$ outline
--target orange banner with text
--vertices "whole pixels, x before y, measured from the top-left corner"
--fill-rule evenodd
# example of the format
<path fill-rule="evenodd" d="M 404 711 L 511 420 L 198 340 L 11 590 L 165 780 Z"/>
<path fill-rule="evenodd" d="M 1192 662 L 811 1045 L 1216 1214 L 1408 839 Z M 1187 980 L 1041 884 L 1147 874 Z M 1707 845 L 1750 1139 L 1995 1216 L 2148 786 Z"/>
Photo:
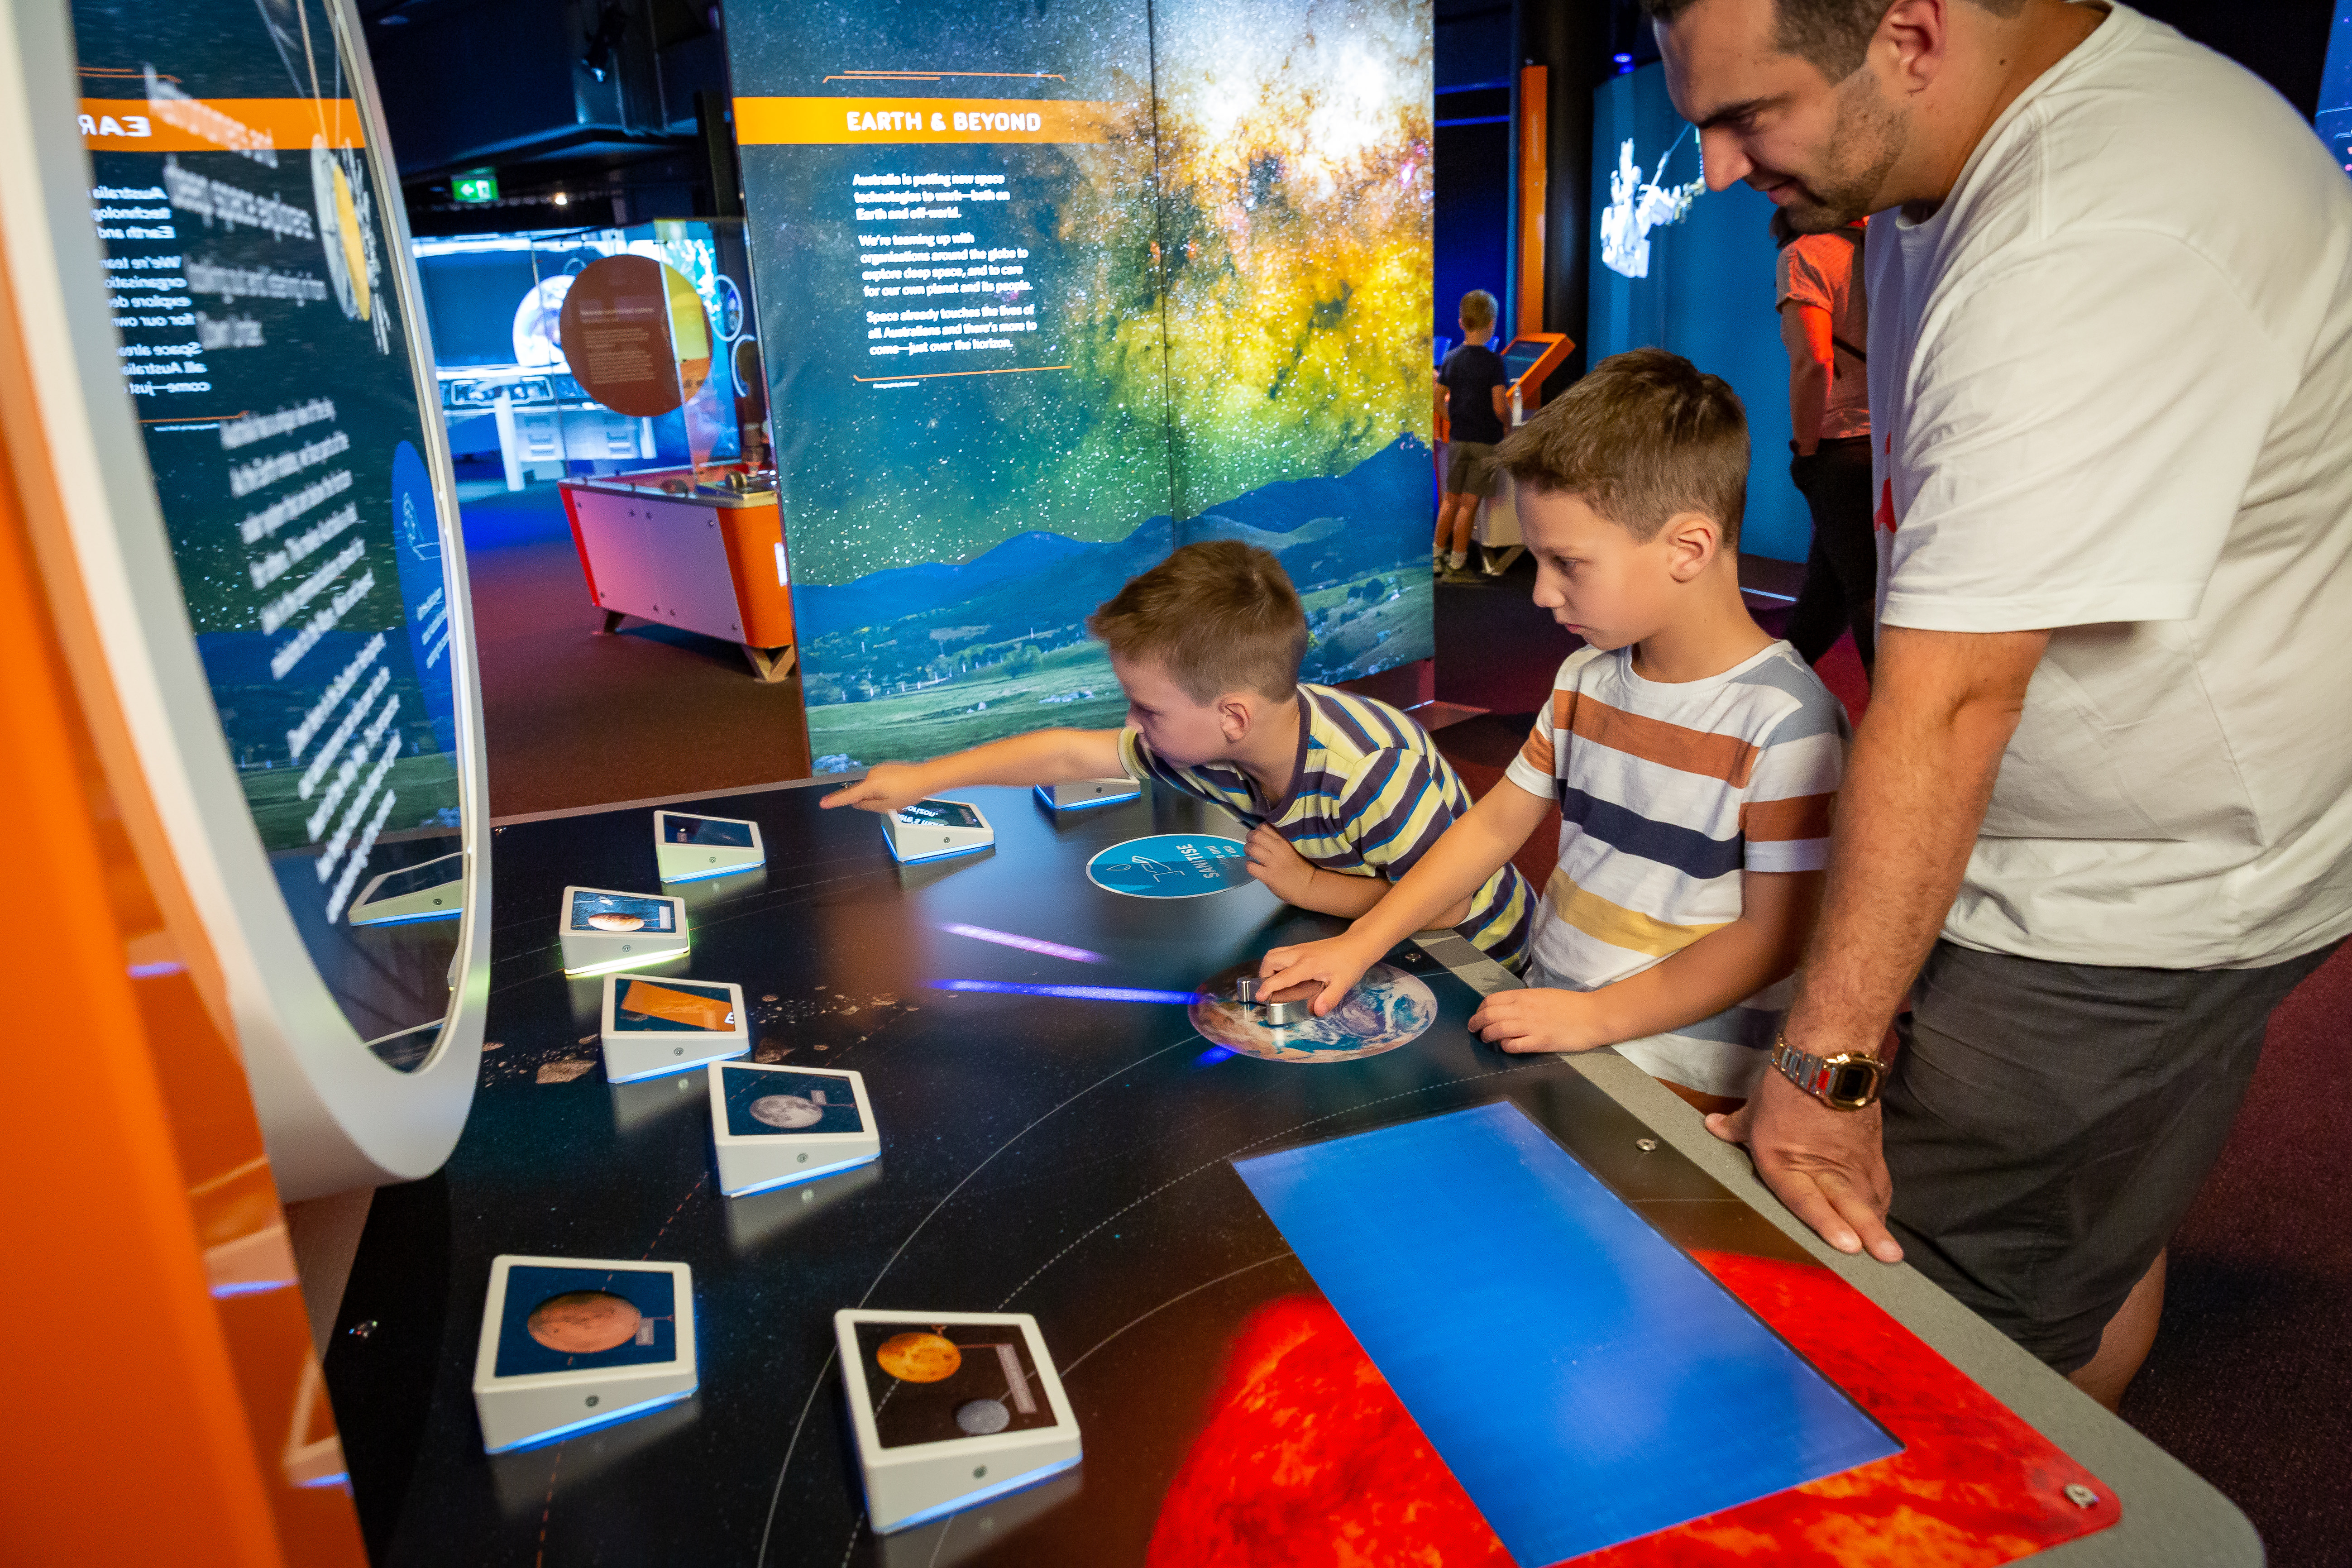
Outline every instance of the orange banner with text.
<path fill-rule="evenodd" d="M 358 148 L 366 144 L 353 100 L 268 99 L 84 99 L 80 100 L 79 129 L 90 151 L 173 153 L 272 151 L 287 153 L 307 152 L 318 137 L 331 149 Z"/>
<path fill-rule="evenodd" d="M 1110 127 L 1124 106 L 1115 103 L 1070 100 L 884 98 L 751 97 L 734 100 L 736 133 L 740 145 L 817 144 L 997 143 L 1098 143 L 1108 140 Z"/>

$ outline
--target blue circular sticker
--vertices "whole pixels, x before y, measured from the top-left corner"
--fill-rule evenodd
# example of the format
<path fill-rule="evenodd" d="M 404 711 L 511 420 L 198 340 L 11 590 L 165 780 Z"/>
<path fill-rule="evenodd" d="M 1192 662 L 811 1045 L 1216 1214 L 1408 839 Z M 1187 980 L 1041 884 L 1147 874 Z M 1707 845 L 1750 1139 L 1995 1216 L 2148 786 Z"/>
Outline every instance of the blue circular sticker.
<path fill-rule="evenodd" d="M 1156 835 L 1129 840 L 1099 851 L 1087 865 L 1088 879 L 1107 890 L 1136 897 L 1167 899 L 1195 897 L 1223 891 L 1250 880 L 1244 846 L 1239 841 L 1200 834 Z"/>

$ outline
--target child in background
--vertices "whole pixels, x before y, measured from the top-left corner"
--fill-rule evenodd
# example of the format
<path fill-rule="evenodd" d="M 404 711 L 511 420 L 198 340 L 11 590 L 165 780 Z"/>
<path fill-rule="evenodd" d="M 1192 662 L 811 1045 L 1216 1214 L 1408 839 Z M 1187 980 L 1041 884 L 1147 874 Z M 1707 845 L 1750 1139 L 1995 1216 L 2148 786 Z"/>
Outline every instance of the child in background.
<path fill-rule="evenodd" d="M 1492 294 L 1475 289 L 1463 297 L 1459 315 L 1465 341 L 1449 353 L 1435 376 L 1438 386 L 1446 393 L 1448 426 L 1446 468 L 1433 545 L 1433 573 L 1465 568 L 1478 502 L 1496 491 L 1495 445 L 1504 439 L 1507 377 L 1502 358 L 1486 345 L 1493 331 L 1497 306 Z"/>
<path fill-rule="evenodd" d="M 1843 708 L 1790 647 L 1758 627 L 1740 599 L 1736 551 L 1749 449 L 1742 408 L 1727 384 L 1661 350 L 1640 350 L 1606 361 L 1504 442 L 1498 460 L 1517 483 L 1521 525 L 1538 568 L 1534 600 L 1587 644 L 1560 666 L 1551 700 L 1506 777 L 1344 936 L 1267 953 L 1262 968 L 1274 989 L 1323 981 L 1315 1010 L 1327 1012 L 1391 946 L 1490 874 L 1557 813 L 1559 864 L 1537 913 L 1528 988 L 1487 995 L 1470 1027 L 1507 1051 L 1580 1051 L 1611 1045 L 1704 1110 L 1735 1110 L 1764 1070 L 1793 972 L 1818 912 L 1847 727 Z"/>
<path fill-rule="evenodd" d="M 976 784 L 1034 785 L 1120 775 L 1170 785 L 1231 810 L 1249 826 L 1248 872 L 1290 904 L 1349 918 L 1370 911 L 1472 805 L 1466 789 L 1416 721 L 1387 704 L 1297 679 L 1308 633 L 1298 595 L 1270 552 L 1230 540 L 1186 546 L 1128 584 L 1089 619 L 1129 700 L 1129 724 L 1120 731 L 1046 730 L 1009 738 L 923 763 L 883 763 L 821 802 L 885 814 L 952 788 Z M 1448 925 L 1515 972 L 1522 961 L 1534 897 L 1522 876 L 1504 862 L 1431 907 L 1422 926 Z"/>

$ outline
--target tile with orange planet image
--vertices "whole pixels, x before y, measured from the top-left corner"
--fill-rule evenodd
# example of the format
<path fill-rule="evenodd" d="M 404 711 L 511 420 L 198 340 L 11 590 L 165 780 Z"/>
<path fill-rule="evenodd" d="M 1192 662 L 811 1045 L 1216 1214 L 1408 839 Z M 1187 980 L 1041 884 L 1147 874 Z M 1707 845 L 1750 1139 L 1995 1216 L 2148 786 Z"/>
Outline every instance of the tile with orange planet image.
<path fill-rule="evenodd" d="M 878 1535 L 912 1528 L 1073 1469 L 1082 1458 L 1078 1426 L 1034 1317 L 1018 1313 L 933 1313 L 855 1310 L 835 1313 L 835 1331 L 871 1526 Z"/>
<path fill-rule="evenodd" d="M 685 953 L 690 948 L 683 902 L 678 898 L 567 885 L 562 892 L 560 909 L 559 942 L 564 973 L 574 977 L 632 969 Z"/>
<path fill-rule="evenodd" d="M 747 1054 L 751 1046 L 748 1016 L 740 984 L 667 978 L 657 980 L 615 973 L 604 977 L 600 1037 L 607 1079 L 618 1084 Z"/>
<path fill-rule="evenodd" d="M 472 1389 L 488 1453 L 501 1453 L 550 1442 L 683 1400 L 695 1392 L 698 1379 L 691 1268 L 682 1264 L 501 1255 L 492 1258 Z"/>
<path fill-rule="evenodd" d="M 880 1137 L 862 1075 L 851 1070 L 727 1062 L 708 1068 L 713 1139 L 721 1193 L 731 1198 L 813 1179 L 871 1162 L 880 1155 Z"/>
<path fill-rule="evenodd" d="M 1778 1568 L 1994 1568 L 2114 1525 L 2121 1512 L 2111 1490 L 1826 1268 L 1813 1262 L 1692 1248 L 1694 1260 L 1905 1444 L 1901 1453 L 1570 1560 L 1584 1568 L 1722 1568 L 1769 1563 Z M 1261 1306 L 1236 1332 L 1204 1423 L 1162 1500 L 1146 1568 L 1185 1568 L 1209 1562 L 1237 1568 L 1334 1568 L 1367 1563 L 1442 1563 L 1447 1568 L 1539 1568 L 1515 1561 L 1330 1304 L 1311 1292 Z"/>

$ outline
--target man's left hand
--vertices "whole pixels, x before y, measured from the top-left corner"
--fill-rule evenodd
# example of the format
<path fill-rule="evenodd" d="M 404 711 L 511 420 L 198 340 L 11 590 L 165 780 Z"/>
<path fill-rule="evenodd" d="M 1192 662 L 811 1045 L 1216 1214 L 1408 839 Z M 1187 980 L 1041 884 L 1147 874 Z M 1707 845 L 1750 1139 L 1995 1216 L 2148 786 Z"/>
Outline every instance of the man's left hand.
<path fill-rule="evenodd" d="M 1316 869 L 1276 830 L 1263 823 L 1254 829 L 1246 842 L 1247 872 L 1286 902 L 1300 904 L 1313 880 Z"/>
<path fill-rule="evenodd" d="M 1587 994 L 1552 988 L 1528 988 L 1496 992 L 1487 995 L 1469 1021 L 1470 1031 L 1503 1050 L 1515 1053 L 1584 1051 L 1610 1043 L 1596 1026 L 1593 1004 Z"/>
<path fill-rule="evenodd" d="M 1804 1092 L 1779 1071 L 1767 1067 L 1756 1092 L 1738 1112 L 1706 1116 L 1707 1130 L 1723 1141 L 1748 1145 L 1759 1176 L 1799 1218 L 1838 1250 L 1851 1254 L 1864 1251 L 1884 1263 L 1900 1262 L 1903 1250 L 1884 1224 L 1891 1204 L 1892 1183 L 1883 1152 L 1881 1110 L 1874 1104 L 1856 1112 L 1834 1110 Z"/>

